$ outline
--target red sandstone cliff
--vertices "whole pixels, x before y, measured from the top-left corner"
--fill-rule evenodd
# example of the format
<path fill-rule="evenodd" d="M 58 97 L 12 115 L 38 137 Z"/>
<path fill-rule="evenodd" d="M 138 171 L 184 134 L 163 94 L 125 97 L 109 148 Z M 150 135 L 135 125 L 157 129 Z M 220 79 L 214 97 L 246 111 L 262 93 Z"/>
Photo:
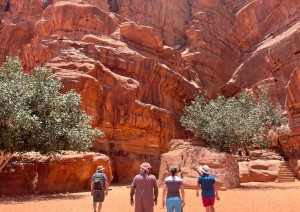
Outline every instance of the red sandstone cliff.
<path fill-rule="evenodd" d="M 159 156 L 167 150 L 170 139 L 187 137 L 179 124 L 179 118 L 182 114 L 185 100 L 191 100 L 196 90 L 205 88 L 212 97 L 219 93 L 230 96 L 245 88 L 254 88 L 265 82 L 272 86 L 272 97 L 284 105 L 287 94 L 292 93 L 285 88 L 290 80 L 296 86 L 300 81 L 296 78 L 291 79 L 291 75 L 299 67 L 300 55 L 299 27 L 300 21 L 300 0 L 236 0 L 232 1 L 220 0 L 155 0 L 151 1 L 137 0 L 110 1 L 88 0 L 50 0 L 47 4 L 39 0 L 10 0 L 10 11 L 3 12 L 6 6 L 6 0 L 0 0 L 1 19 L 0 32 L 0 58 L 2 62 L 7 55 L 18 56 L 22 59 L 24 69 L 29 72 L 37 65 L 47 66 L 54 70 L 56 77 L 62 80 L 65 86 L 64 91 L 74 89 L 82 95 L 82 108 L 94 116 L 93 125 L 104 131 L 107 137 L 94 145 L 94 151 L 102 151 L 112 156 L 116 179 L 120 181 L 129 181 L 137 171 L 140 161 L 147 160 L 154 164 L 154 172 L 158 174 Z M 299 121 L 294 115 L 290 119 L 291 126 L 297 125 Z M 297 114 L 297 104 L 292 103 L 296 109 L 289 114 Z M 300 143 L 298 140 L 292 142 Z"/>

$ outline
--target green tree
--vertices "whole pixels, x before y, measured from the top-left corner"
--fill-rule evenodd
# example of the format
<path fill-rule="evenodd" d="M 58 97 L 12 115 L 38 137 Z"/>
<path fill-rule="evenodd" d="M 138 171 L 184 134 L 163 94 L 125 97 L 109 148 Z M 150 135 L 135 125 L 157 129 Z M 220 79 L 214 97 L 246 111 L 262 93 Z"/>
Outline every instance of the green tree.
<path fill-rule="evenodd" d="M 256 146 L 263 147 L 267 147 L 268 143 L 268 131 L 273 128 L 279 127 L 287 123 L 287 118 L 283 116 L 283 111 L 279 104 L 275 104 L 267 97 L 267 89 L 263 89 L 259 92 L 257 92 L 253 95 L 242 92 L 231 98 L 226 98 L 223 96 L 219 96 L 215 99 L 210 99 L 204 94 L 197 94 L 194 101 L 192 101 L 191 105 L 185 107 L 185 113 L 180 120 L 182 125 L 193 132 L 196 137 L 205 141 L 207 145 L 218 149 L 222 151 L 229 148 L 246 147 Z"/>
<path fill-rule="evenodd" d="M 59 91 L 63 86 L 60 81 L 51 77 L 52 73 L 47 68 L 41 67 L 36 68 L 35 72 L 31 75 L 24 73 L 20 61 L 16 58 L 8 58 L 0 70 L 0 165 L 0 173 L 11 158 L 14 152 L 36 151 L 46 155 L 64 150 L 85 151 L 91 146 L 91 141 L 104 135 L 100 130 L 92 128 L 90 124 L 93 117 L 87 115 L 81 108 L 81 96 L 72 90 L 62 95 Z"/>

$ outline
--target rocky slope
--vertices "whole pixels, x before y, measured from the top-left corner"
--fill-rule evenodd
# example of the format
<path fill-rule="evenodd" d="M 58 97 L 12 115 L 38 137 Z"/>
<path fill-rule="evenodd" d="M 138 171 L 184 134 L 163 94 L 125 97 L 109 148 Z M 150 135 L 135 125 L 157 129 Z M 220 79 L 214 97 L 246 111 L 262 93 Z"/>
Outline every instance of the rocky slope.
<path fill-rule="evenodd" d="M 61 79 L 65 86 L 62 92 L 74 89 L 82 95 L 82 108 L 94 116 L 93 125 L 104 131 L 106 136 L 94 146 L 94 150 L 109 154 L 113 159 L 115 180 L 129 181 L 138 170 L 139 162 L 146 160 L 154 164 L 154 173 L 158 173 L 160 155 L 167 150 L 171 138 L 184 138 L 188 136 L 179 123 L 185 103 L 190 101 L 197 90 L 205 89 L 212 98 L 221 93 L 229 97 L 246 88 L 255 89 L 264 83 L 271 85 L 271 93 L 273 98 L 284 106 L 286 98 L 300 81 L 294 77 L 289 89 L 285 89 L 292 76 L 299 69 L 300 53 L 299 27 L 300 21 L 300 0 L 235 0 L 231 1 L 221 0 L 154 0 L 150 1 L 140 0 L 44 0 L 9 0 L 0 0 L 1 21 L 0 30 L 0 59 L 2 63 L 7 55 L 18 56 L 22 59 L 24 70 L 30 73 L 36 65 L 48 66 L 54 71 L 57 78 Z M 287 105 L 293 104 L 290 121 L 291 125 L 295 126 L 300 122 L 297 118 L 297 101 L 291 99 Z M 293 147 L 294 151 L 299 151 L 299 142 L 296 138 Z"/>

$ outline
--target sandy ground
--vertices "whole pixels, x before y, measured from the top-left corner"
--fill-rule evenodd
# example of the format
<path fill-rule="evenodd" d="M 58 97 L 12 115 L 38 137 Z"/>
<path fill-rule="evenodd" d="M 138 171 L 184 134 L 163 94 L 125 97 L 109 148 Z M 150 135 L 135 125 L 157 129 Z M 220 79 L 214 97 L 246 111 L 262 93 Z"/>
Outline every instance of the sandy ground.
<path fill-rule="evenodd" d="M 216 212 L 223 212 L 300 212 L 300 182 L 298 181 L 294 183 L 246 183 L 241 185 L 241 188 L 219 192 L 221 200 L 215 204 Z M 15 211 L 29 212 L 92 212 L 92 199 L 89 192 L 85 192 L 83 193 L 41 195 L 37 196 L 31 195 L 12 197 L 4 196 L 0 197 L 0 212 L 17 212 Z M 129 212 L 133 211 L 133 207 L 129 203 L 129 188 L 125 186 L 111 185 L 107 198 L 104 203 L 102 212 Z M 205 211 L 201 204 L 201 200 L 195 196 L 195 190 L 186 190 L 186 205 L 184 208 L 184 212 L 188 212 Z M 161 188 L 160 190 L 159 201 L 154 210 L 156 212 L 167 211 L 161 207 Z"/>

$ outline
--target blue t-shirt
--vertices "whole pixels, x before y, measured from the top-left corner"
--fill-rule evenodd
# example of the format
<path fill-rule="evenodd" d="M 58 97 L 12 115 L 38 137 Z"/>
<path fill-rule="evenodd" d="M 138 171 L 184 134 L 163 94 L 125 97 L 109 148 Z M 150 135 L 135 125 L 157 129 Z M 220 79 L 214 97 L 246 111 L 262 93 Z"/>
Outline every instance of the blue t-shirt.
<path fill-rule="evenodd" d="M 202 189 L 202 197 L 207 198 L 214 198 L 215 196 L 214 184 L 216 183 L 214 176 L 207 174 L 204 173 L 204 174 L 199 177 L 198 180 L 198 184 L 200 184 Z"/>

